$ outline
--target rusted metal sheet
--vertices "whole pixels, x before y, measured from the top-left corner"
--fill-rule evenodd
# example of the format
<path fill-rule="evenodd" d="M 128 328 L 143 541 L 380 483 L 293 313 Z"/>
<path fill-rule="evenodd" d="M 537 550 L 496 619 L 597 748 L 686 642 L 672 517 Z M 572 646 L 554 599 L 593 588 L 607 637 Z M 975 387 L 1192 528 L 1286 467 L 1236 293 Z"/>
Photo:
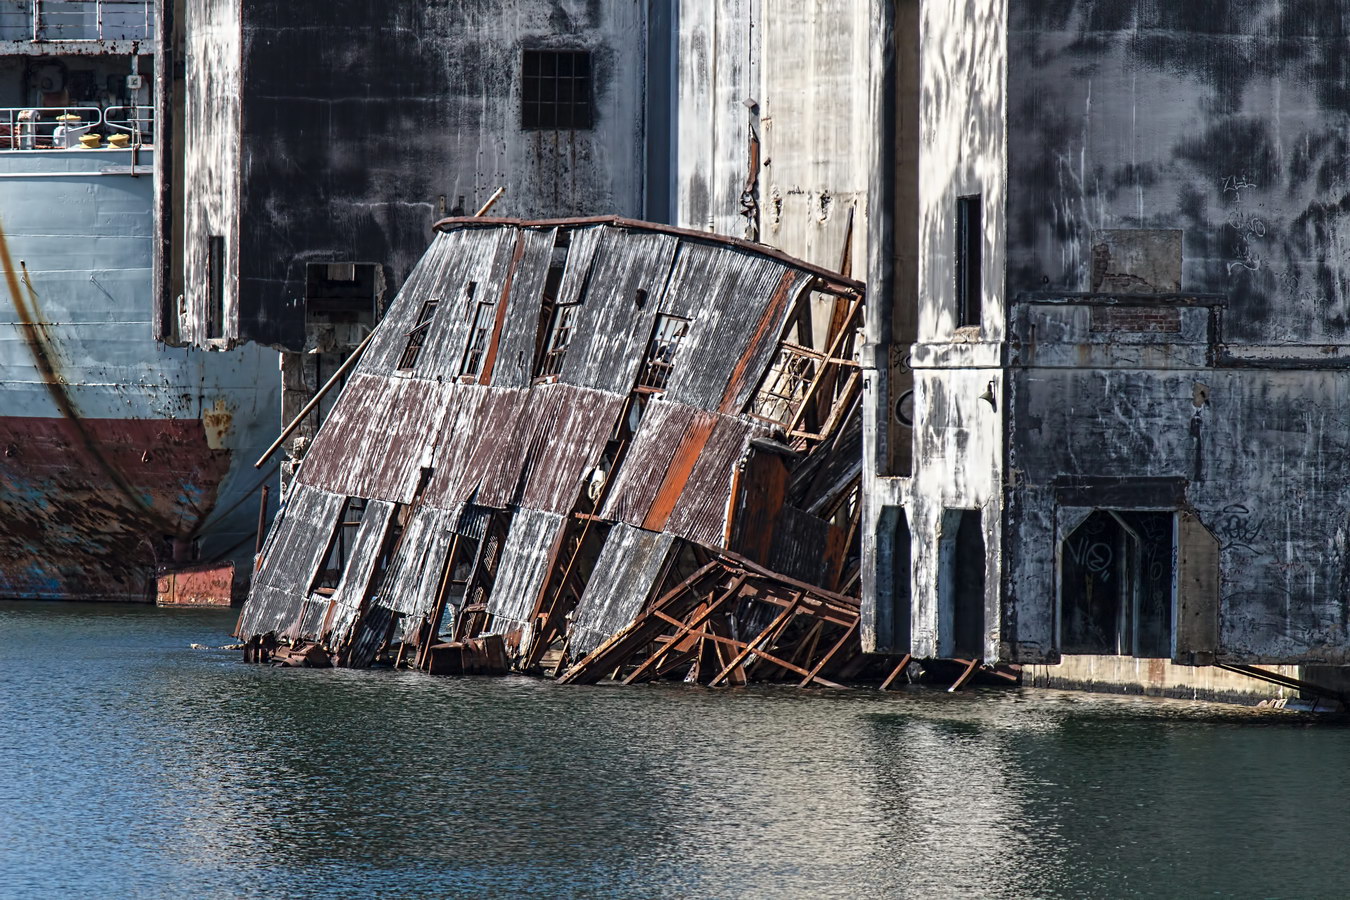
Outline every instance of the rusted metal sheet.
<path fill-rule="evenodd" d="M 529 625 L 533 606 L 547 576 L 548 552 L 565 519 L 563 515 L 545 511 L 521 508 L 513 518 L 510 531 L 502 551 L 500 568 L 488 605 L 488 611 L 492 618 L 491 632 L 498 633 L 512 631 Z"/>
<path fill-rule="evenodd" d="M 463 228 L 442 233 L 400 293 L 301 468 L 293 494 L 264 548 L 262 569 L 240 625 L 250 659 L 363 667 L 378 659 L 435 670 L 479 668 L 475 641 L 498 635 L 508 664 L 529 671 L 547 668 L 591 681 L 612 660 L 638 680 L 680 673 L 699 683 L 742 683 L 757 677 L 832 684 L 822 672 L 848 674 L 857 656 L 857 601 L 830 593 L 851 554 L 857 531 L 825 520 L 849 521 L 843 454 L 858 451 L 856 438 L 841 440 L 858 409 L 852 394 L 832 388 L 846 359 L 807 347 L 812 362 L 776 395 L 785 423 L 751 416 L 749 400 L 784 357 L 787 339 L 809 331 L 811 291 L 832 285 L 856 308 L 852 286 L 742 245 L 624 222 Z M 829 347 L 849 348 L 843 319 L 824 338 Z"/>
<path fill-rule="evenodd" d="M 594 568 L 572 622 L 570 641 L 574 656 L 580 657 L 590 653 L 608 637 L 631 622 L 656 588 L 672 551 L 675 536 L 619 524 L 612 529 Z"/>
<path fill-rule="evenodd" d="M 158 575 L 156 602 L 157 606 L 180 607 L 230 607 L 235 599 L 235 565 L 231 562 L 222 564 L 195 566 Z"/>
<path fill-rule="evenodd" d="M 716 419 L 714 427 L 687 479 L 678 502 L 663 528 L 689 541 L 709 546 L 720 546 L 725 544 L 725 529 L 733 475 L 741 460 L 747 455 L 751 440 L 769 433 L 769 427 L 761 423 L 721 415 Z"/>
<path fill-rule="evenodd" d="M 325 422 L 331 437 L 321 444 L 317 444 L 297 477 L 303 483 L 323 486 L 334 493 L 409 503 L 418 484 L 420 467 L 428 463 L 445 416 L 455 408 L 443 385 L 422 380 L 377 378 L 365 373 L 354 374 Z"/>
<path fill-rule="evenodd" d="M 581 306 L 577 331 L 564 362 L 561 380 L 586 387 L 626 394 L 633 386 L 653 329 L 662 293 L 677 247 L 677 241 L 666 235 L 643 233 L 626 233 L 607 228 L 593 264 L 588 288 Z"/>

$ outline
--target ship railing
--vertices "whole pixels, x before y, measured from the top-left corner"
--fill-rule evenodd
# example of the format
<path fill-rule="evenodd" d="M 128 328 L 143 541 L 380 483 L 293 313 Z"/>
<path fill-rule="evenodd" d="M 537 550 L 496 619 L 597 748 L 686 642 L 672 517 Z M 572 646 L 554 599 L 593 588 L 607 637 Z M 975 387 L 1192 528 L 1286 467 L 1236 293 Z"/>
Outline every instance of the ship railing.
<path fill-rule="evenodd" d="M 154 0 L 0 0 L 0 41 L 23 41 L 46 42 L 69 41 L 140 41 L 152 39 L 154 33 Z"/>
<path fill-rule="evenodd" d="M 117 133 L 124 133 L 130 136 L 130 146 L 140 146 L 153 142 L 154 124 L 154 106 L 132 105 L 134 106 L 109 106 L 103 112 L 103 123 L 110 136 Z"/>
<path fill-rule="evenodd" d="M 62 107 L 0 107 L 0 150 L 32 150 L 77 149 L 81 147 L 80 138 L 87 134 L 96 133 L 110 137 L 117 134 L 128 134 L 127 147 L 138 147 L 152 142 L 154 125 L 153 106 L 115 106 L 104 109 L 86 106 Z"/>

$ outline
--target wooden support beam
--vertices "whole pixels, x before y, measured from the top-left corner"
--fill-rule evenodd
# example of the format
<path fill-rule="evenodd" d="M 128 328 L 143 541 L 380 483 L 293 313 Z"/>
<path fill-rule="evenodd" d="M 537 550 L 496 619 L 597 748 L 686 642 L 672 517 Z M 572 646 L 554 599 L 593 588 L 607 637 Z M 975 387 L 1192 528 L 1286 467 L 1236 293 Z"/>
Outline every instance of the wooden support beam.
<path fill-rule="evenodd" d="M 709 682 L 709 686 L 716 687 L 736 669 L 742 666 L 744 660 L 762 644 L 777 636 L 780 631 L 796 613 L 803 597 L 802 593 L 798 592 L 794 597 L 791 603 L 752 641 L 715 677 Z"/>
<path fill-rule="evenodd" d="M 977 671 L 981 663 L 981 659 L 976 658 L 969 661 L 966 668 L 953 684 L 949 687 L 948 692 L 956 692 L 960 690 L 968 684 Z M 967 661 L 961 660 L 955 660 L 964 664 Z"/>
<path fill-rule="evenodd" d="M 880 688 L 881 691 L 887 691 L 890 687 L 905 671 L 913 660 L 911 654 L 907 653 L 902 657 L 900 662 L 883 682 Z"/>
<path fill-rule="evenodd" d="M 691 632 L 698 628 L 728 600 L 739 593 L 747 578 L 743 573 L 733 581 L 729 588 L 714 600 L 703 610 L 697 614 L 686 624 L 657 610 L 655 614 L 675 624 L 679 629 L 663 649 L 655 653 L 624 679 L 623 684 L 633 684 L 658 665 L 661 658 Z"/>
<path fill-rule="evenodd" d="M 820 672 L 827 666 L 850 639 L 856 636 L 859 625 L 856 619 L 852 624 L 811 671 L 807 673 L 805 679 L 798 685 L 803 687 L 809 684 L 814 680 L 819 683 L 826 683 L 835 687 L 832 682 L 826 682 L 818 677 Z"/>

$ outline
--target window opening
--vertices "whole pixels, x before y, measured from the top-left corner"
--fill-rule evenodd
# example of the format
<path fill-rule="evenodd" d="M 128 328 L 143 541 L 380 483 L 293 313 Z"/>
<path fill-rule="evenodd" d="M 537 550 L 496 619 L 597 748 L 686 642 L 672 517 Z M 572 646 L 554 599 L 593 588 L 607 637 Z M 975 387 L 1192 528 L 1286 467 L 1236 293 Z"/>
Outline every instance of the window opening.
<path fill-rule="evenodd" d="M 977 326 L 981 323 L 982 305 L 982 256 L 983 240 L 982 217 L 982 194 L 958 198 L 957 203 L 956 241 L 956 291 L 958 327 Z"/>
<path fill-rule="evenodd" d="M 378 264 L 366 262 L 311 262 L 306 264 L 305 306 L 307 314 L 318 314 L 345 320 L 361 316 L 375 317 L 377 304 L 384 291 L 383 267 Z"/>
<path fill-rule="evenodd" d="M 208 339 L 224 338 L 224 258 L 225 252 L 224 237 L 213 235 L 208 237 L 208 258 L 207 262 L 208 290 L 207 317 L 206 326 Z"/>
<path fill-rule="evenodd" d="M 415 325 L 407 334 L 407 343 L 398 365 L 399 370 L 409 370 L 414 368 L 426 339 L 439 304 L 439 299 L 431 299 L 424 303 Z"/>
<path fill-rule="evenodd" d="M 688 333 L 690 320 L 676 316 L 658 315 L 653 334 L 638 382 L 638 387 L 656 391 L 663 391 L 667 388 L 674 365 L 674 360 L 680 345 Z"/>
<path fill-rule="evenodd" d="M 344 502 L 322 564 L 316 574 L 310 589 L 311 593 L 331 595 L 339 584 L 366 510 L 367 500 L 359 497 L 348 497 Z"/>
<path fill-rule="evenodd" d="M 587 130 L 593 127 L 591 56 L 590 51 L 524 50 L 522 62 L 522 128 L 529 129 Z"/>
<path fill-rule="evenodd" d="M 581 301 L 582 293 L 578 291 L 571 302 L 561 303 L 557 301 L 561 288 L 570 246 L 570 232 L 559 230 L 556 235 L 552 257 L 543 292 L 540 321 L 540 330 L 536 339 L 537 354 L 534 374 L 536 378 L 546 378 L 560 375 L 565 355 L 573 335 Z"/>
<path fill-rule="evenodd" d="M 495 324 L 496 304 L 490 299 L 474 300 L 476 284 L 471 282 L 466 298 L 470 312 L 470 323 L 469 342 L 461 366 L 460 375 L 479 376 Z"/>

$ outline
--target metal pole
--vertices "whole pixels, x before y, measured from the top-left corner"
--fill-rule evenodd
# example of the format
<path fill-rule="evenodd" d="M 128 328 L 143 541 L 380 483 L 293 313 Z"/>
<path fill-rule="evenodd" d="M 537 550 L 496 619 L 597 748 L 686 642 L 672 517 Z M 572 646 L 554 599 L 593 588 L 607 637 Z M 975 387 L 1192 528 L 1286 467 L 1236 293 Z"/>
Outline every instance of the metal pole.
<path fill-rule="evenodd" d="M 270 457 L 299 426 L 304 419 L 316 408 L 321 400 L 341 378 L 357 361 L 376 333 L 373 329 L 323 386 L 288 425 L 254 465 L 255 468 L 261 468 Z"/>
<path fill-rule="evenodd" d="M 487 212 L 505 192 L 506 188 L 503 186 L 497 189 L 480 209 L 474 213 L 474 217 L 480 217 L 486 214 Z"/>

